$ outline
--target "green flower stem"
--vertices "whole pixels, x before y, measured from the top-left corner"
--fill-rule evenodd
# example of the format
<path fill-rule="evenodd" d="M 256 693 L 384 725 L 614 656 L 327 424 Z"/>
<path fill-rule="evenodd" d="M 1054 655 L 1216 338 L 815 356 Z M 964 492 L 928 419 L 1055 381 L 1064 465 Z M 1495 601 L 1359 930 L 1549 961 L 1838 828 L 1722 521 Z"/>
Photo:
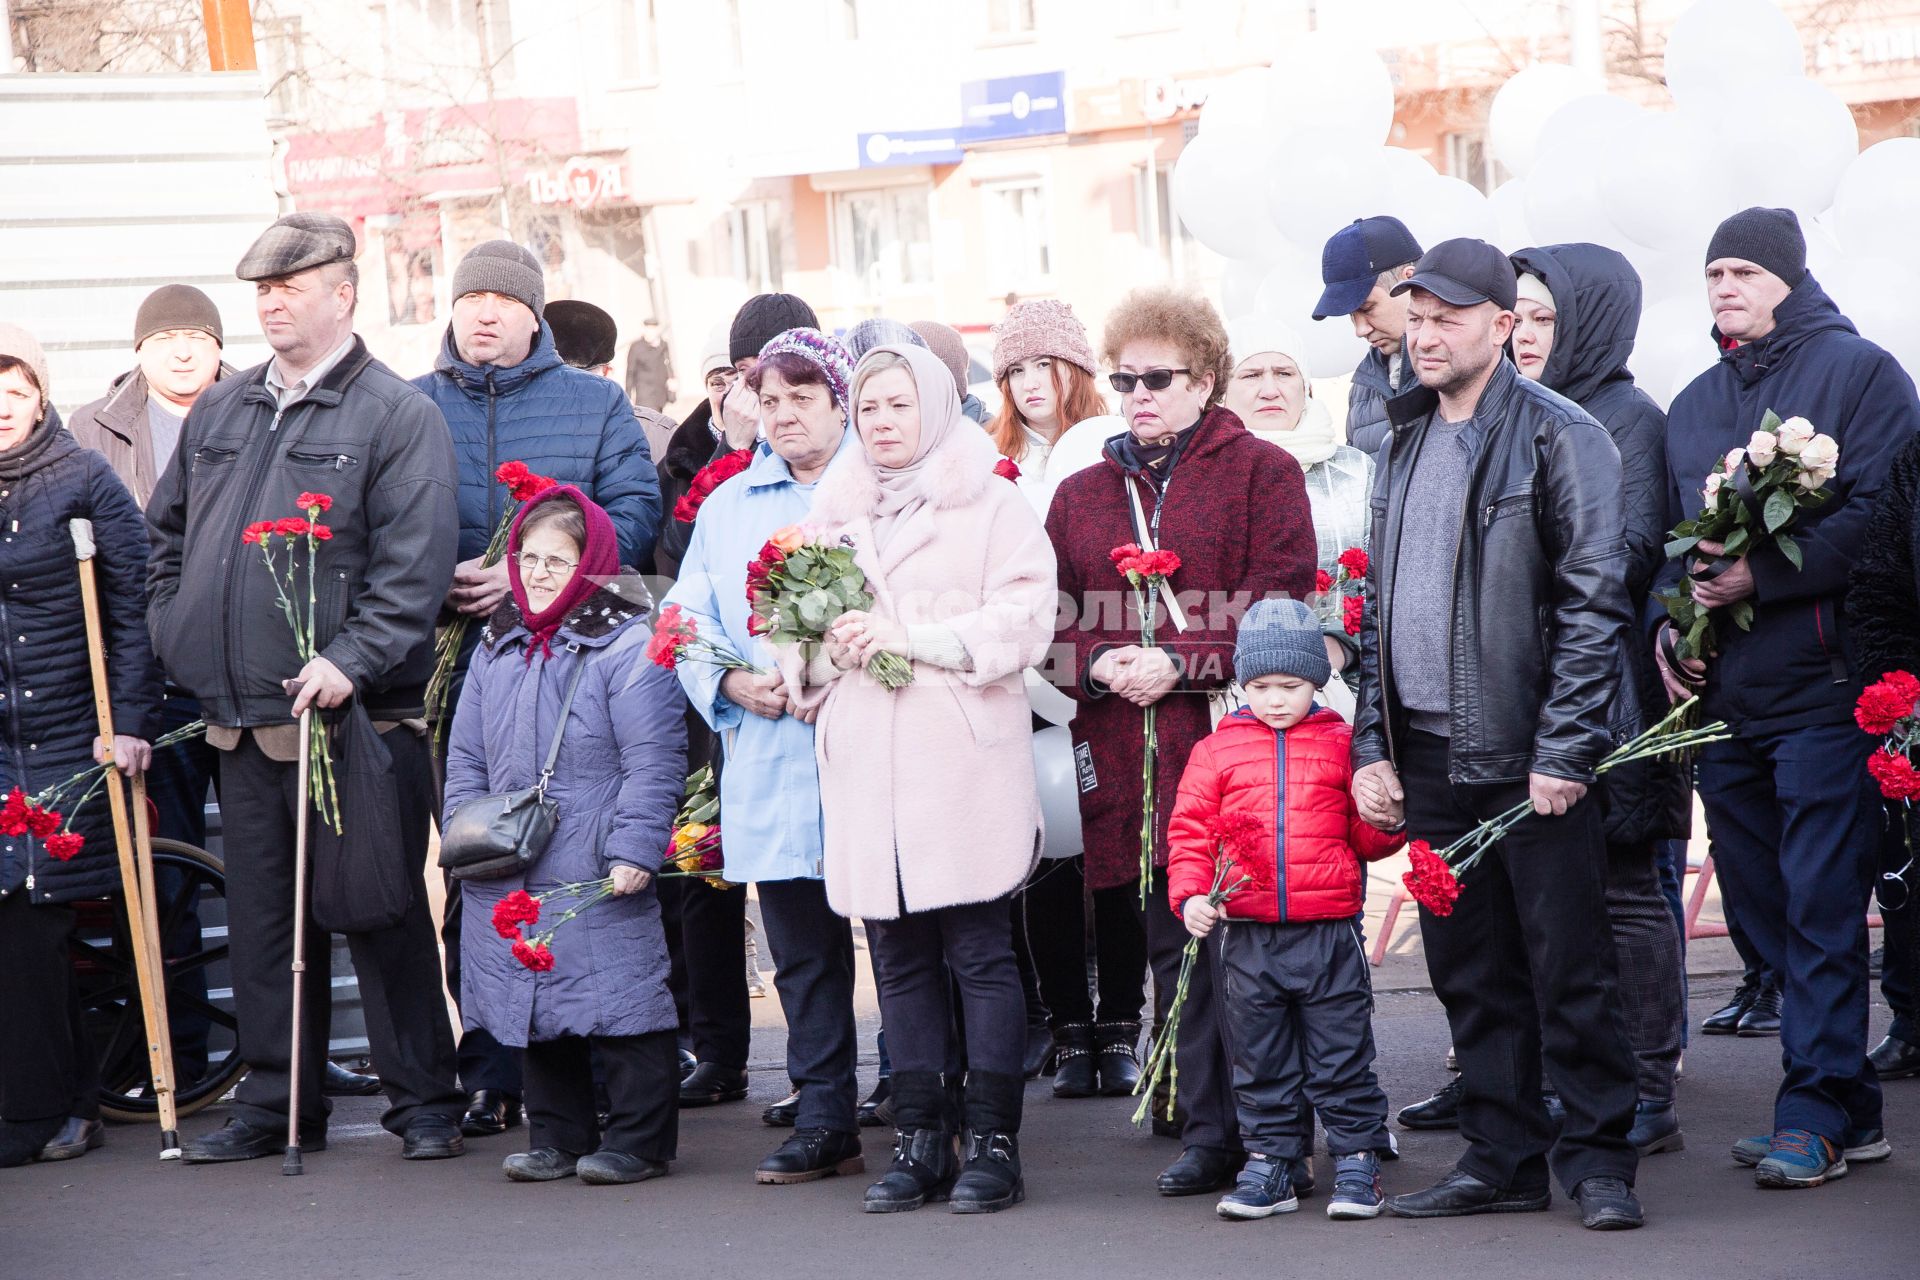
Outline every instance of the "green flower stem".
<path fill-rule="evenodd" d="M 1166 1019 L 1150 1047 L 1142 1074 L 1133 1093 L 1141 1098 L 1131 1121 L 1136 1126 L 1144 1124 L 1151 1114 L 1152 1093 L 1163 1076 L 1170 1082 L 1166 1119 L 1173 1120 L 1178 1085 L 1178 1064 L 1177 1051 L 1181 1016 L 1201 940 L 1191 936 L 1185 945 L 1175 991 Z M 1214 876 L 1207 898 L 1208 905 L 1216 908 L 1251 881 L 1252 876 L 1242 875 L 1229 885 L 1226 880 L 1231 861 L 1222 849 L 1216 853 Z"/>
<path fill-rule="evenodd" d="M 1156 821 L 1157 726 L 1157 704 L 1151 704 L 1145 709 L 1144 726 L 1142 823 L 1141 836 L 1140 902 L 1142 909 L 1146 909 L 1152 872 Z M 1142 612 L 1142 648 L 1156 648 L 1155 635 L 1157 616 L 1157 577 L 1145 580 L 1139 592 Z"/>

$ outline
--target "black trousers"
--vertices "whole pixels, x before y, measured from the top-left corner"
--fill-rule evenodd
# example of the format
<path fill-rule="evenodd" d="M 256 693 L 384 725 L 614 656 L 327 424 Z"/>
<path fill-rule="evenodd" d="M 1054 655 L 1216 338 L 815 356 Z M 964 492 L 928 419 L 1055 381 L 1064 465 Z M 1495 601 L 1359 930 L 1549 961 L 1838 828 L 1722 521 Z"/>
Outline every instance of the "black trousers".
<path fill-rule="evenodd" d="M 251 1123 L 284 1128 L 289 1108 L 295 821 L 298 803 L 296 765 L 268 760 L 249 733 L 220 758 L 231 970 L 241 1056 L 252 1068 L 237 1090 L 233 1114 Z M 465 1104 L 455 1084 L 454 1043 L 441 992 L 439 960 L 423 882 L 403 922 L 384 930 L 346 936 L 360 988 L 373 1063 L 390 1101 L 381 1123 L 396 1133 L 418 1114 L 440 1114 L 457 1121 Z M 306 942 L 301 1117 L 302 1128 L 322 1132 L 331 1108 L 321 1091 L 330 1020 L 330 936 L 308 920 Z M 415 877 L 424 875 L 432 788 L 426 742 L 410 730 L 400 726 L 382 735 L 400 783 L 401 828 L 395 834 L 396 852 Z"/>
<path fill-rule="evenodd" d="M 467 1028 L 460 1033 L 456 1053 L 457 1074 L 460 1086 L 467 1093 L 490 1089 L 518 1098 L 523 1092 L 522 1049 L 501 1044 L 491 1033 L 481 1028 Z M 441 935 L 444 951 L 445 982 L 455 1006 L 459 1008 L 461 985 L 461 937 L 464 915 L 464 897 L 457 882 L 448 875 Z"/>
<path fill-rule="evenodd" d="M 1025 1002 L 1014 958 L 1009 904 L 1005 898 L 904 914 L 896 920 L 865 922 L 889 1053 L 895 1071 L 936 1073 L 948 1070 L 954 1054 L 955 993 L 959 999 L 966 1068 L 1018 1077 L 1021 1073 L 1026 1021 Z"/>
<path fill-rule="evenodd" d="M 1529 816 L 1462 878 L 1462 892 L 1451 916 L 1443 918 L 1421 909 L 1422 934 L 1431 980 L 1447 1012 L 1464 1088 L 1460 1126 L 1469 1146 L 1458 1167 L 1496 1186 L 1532 1191 L 1546 1188 L 1550 1148 L 1552 1171 L 1568 1192 L 1589 1176 L 1612 1175 L 1633 1182 L 1638 1158 L 1627 1138 L 1635 1118 L 1635 1065 L 1623 1018 L 1606 899 L 1606 856 L 1598 798 L 1589 796 L 1560 817 Z M 1399 765 L 1409 830 L 1438 849 L 1528 795 L 1525 783 L 1455 786 L 1448 778 L 1448 741 L 1413 731 L 1405 739 Z M 1541 1096 L 1542 1054 L 1567 1110 L 1557 1143 Z"/>
<path fill-rule="evenodd" d="M 530 1043 L 523 1052 L 526 1112 L 530 1147 L 553 1147 L 577 1156 L 602 1149 L 665 1163 L 677 1157 L 678 1075 L 674 1032 L 662 1031 L 634 1036 L 568 1036 Z M 610 1106 L 605 1130 L 599 1128 L 595 1097 L 595 1074 L 603 1080 Z"/>
<path fill-rule="evenodd" d="M 1657 850 L 1652 842 L 1606 845 L 1607 869 L 1606 907 L 1615 949 L 1623 1019 L 1635 1062 L 1639 1098 L 1666 1103 L 1674 1098 L 1674 1075 L 1684 1044 L 1686 1012 L 1684 970 L 1680 933 L 1660 885 Z"/>
<path fill-rule="evenodd" d="M 1033 959 L 1041 995 L 1054 1031 L 1070 1024 L 1139 1022 L 1144 999 L 1147 964 L 1147 935 L 1138 910 L 1138 887 L 1131 885 L 1092 892 L 1093 954 L 1096 969 L 1092 990 L 1098 992 L 1097 1010 L 1089 984 L 1084 856 L 1042 860 L 1016 899 L 1016 928 L 1023 935 Z"/>
<path fill-rule="evenodd" d="M 27 890 L 20 888 L 0 898 L 0 1027 L 0 1119 L 18 1124 L 74 1116 L 93 1120 L 99 1117 L 97 1060 L 83 1024 L 69 945 L 77 914 L 69 905 L 29 903 Z"/>
<path fill-rule="evenodd" d="M 1202 942 L 1181 1013 L 1180 1037 L 1176 1052 L 1178 1076 L 1176 1100 L 1186 1117 L 1181 1139 L 1183 1146 L 1238 1152 L 1242 1147 L 1231 1084 L 1231 1065 L 1220 1016 L 1216 989 L 1217 937 Z M 1145 932 L 1154 980 L 1156 1026 L 1165 1020 L 1175 990 L 1188 933 L 1183 923 L 1168 907 L 1164 867 L 1155 870 L 1142 913 L 1137 884 L 1125 886 L 1136 914 L 1144 914 Z"/>
<path fill-rule="evenodd" d="M 747 891 L 744 884 L 721 890 L 699 881 L 676 878 L 657 883 L 670 960 L 669 983 L 679 1016 L 680 1027 L 698 1061 L 744 1071 L 749 1057 L 751 1006 L 745 971 L 745 934 Z"/>
<path fill-rule="evenodd" d="M 1920 888 L 1920 864 L 1916 864 L 1908 826 L 1910 819 L 1902 806 L 1888 805 L 1882 842 L 1877 899 L 1884 926 L 1881 992 L 1894 1016 L 1886 1034 L 1908 1044 L 1920 1044 L 1920 911 L 1913 897 Z"/>
<path fill-rule="evenodd" d="M 829 907 L 824 883 L 817 880 L 760 881 L 756 887 L 769 949 L 775 966 L 774 982 L 788 1029 L 787 1074 L 799 1097 L 795 1126 L 856 1133 L 857 1086 L 855 1073 L 857 1052 L 854 1012 L 855 956 L 850 923 Z"/>
<path fill-rule="evenodd" d="M 1312 1154 L 1314 1111 L 1327 1129 L 1327 1149 L 1335 1156 L 1391 1150 L 1386 1099 L 1374 1072 L 1373 1001 L 1368 961 L 1357 926 L 1350 919 L 1285 925 L 1231 920 L 1216 931 L 1222 1019 L 1231 1054 L 1233 1086 L 1241 1135 L 1248 1150 L 1289 1162 Z"/>

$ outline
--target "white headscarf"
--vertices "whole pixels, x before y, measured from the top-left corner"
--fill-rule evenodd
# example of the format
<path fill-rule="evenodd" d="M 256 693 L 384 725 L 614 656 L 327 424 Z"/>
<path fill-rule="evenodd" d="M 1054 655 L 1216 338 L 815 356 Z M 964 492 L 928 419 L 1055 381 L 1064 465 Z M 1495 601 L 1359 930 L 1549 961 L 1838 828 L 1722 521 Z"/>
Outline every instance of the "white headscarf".
<path fill-rule="evenodd" d="M 1308 395 L 1299 420 L 1293 428 L 1280 431 L 1260 431 L 1247 424 L 1261 438 L 1288 450 L 1305 470 L 1332 457 L 1339 443 L 1331 416 L 1313 395 L 1305 344 L 1296 330 L 1283 321 L 1266 315 L 1253 315 L 1229 323 L 1228 330 L 1235 371 L 1250 358 L 1269 353 L 1284 355 L 1300 370 Z"/>

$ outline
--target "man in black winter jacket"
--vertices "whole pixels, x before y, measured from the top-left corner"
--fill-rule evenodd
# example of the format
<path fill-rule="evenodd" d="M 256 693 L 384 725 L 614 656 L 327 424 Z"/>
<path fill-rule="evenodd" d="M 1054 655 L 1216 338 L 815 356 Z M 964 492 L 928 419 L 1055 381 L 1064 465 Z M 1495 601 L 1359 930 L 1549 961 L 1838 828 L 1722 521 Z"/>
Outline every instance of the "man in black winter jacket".
<path fill-rule="evenodd" d="M 1843 606 L 1849 570 L 1862 554 L 1870 509 L 1897 452 L 1920 427 L 1914 384 L 1888 352 L 1861 338 L 1805 268 L 1805 241 L 1792 211 L 1756 208 L 1734 215 L 1718 228 L 1707 252 L 1706 281 L 1722 357 L 1674 399 L 1668 420 L 1668 526 L 1698 514 L 1703 482 L 1718 458 L 1747 445 L 1769 409 L 1784 419 L 1799 417 L 1838 442 L 1838 467 L 1825 505 L 1800 515 L 1790 530 L 1803 555 L 1798 568 L 1769 543 L 1694 586 L 1695 601 L 1718 608 L 1746 600 L 1754 608 L 1750 630 L 1721 621 L 1716 655 L 1683 664 L 1666 650 L 1673 629 L 1661 620 L 1655 636 L 1663 672 L 1675 694 L 1699 686 L 1706 718 L 1728 721 L 1736 736 L 1705 748 L 1697 774 L 1723 893 L 1785 991 L 1781 1036 L 1786 1072 L 1776 1099 L 1772 1137 L 1744 1140 L 1734 1153 L 1764 1187 L 1810 1187 L 1846 1173 L 1848 1161 L 1884 1157 L 1879 1084 L 1866 1060 L 1868 994 L 1865 916 L 1876 861 L 1882 806 L 1864 767 L 1874 744 L 1851 720 L 1860 685 Z M 1687 567 L 1675 561 L 1662 570 L 1662 586 L 1673 587 Z"/>
<path fill-rule="evenodd" d="M 290 1107 L 293 856 L 300 713 L 360 703 L 391 755 L 400 819 L 396 852 L 414 883 L 411 903 L 399 925 L 346 936 L 367 1007 L 372 1056 L 391 1103 L 382 1123 L 404 1137 L 407 1159 L 461 1155 L 453 1045 L 440 986 L 438 955 L 423 882 L 432 789 L 421 715 L 436 613 L 452 577 L 457 530 L 452 443 L 439 410 L 370 355 L 351 325 L 357 290 L 352 229 L 331 215 L 296 212 L 271 226 L 240 261 L 237 275 L 256 282 L 258 315 L 275 356 L 265 364 L 216 384 L 195 403 L 148 507 L 153 544 L 147 620 L 167 676 L 200 700 L 218 760 L 227 857 L 227 905 L 240 1056 L 251 1065 L 226 1128 L 186 1144 L 187 1162 L 246 1160 L 282 1150 Z M 329 497 L 315 573 L 312 660 L 300 655 L 266 564 L 241 535 L 254 522 L 306 515 L 295 503 L 302 492 Z M 329 1017 L 328 936 L 308 922 L 300 1126 L 306 1151 L 323 1149 L 328 1107 L 320 1088 Z"/>
<path fill-rule="evenodd" d="M 1403 823 L 1436 849 L 1529 799 L 1535 809 L 1468 872 L 1451 916 L 1421 912 L 1422 935 L 1434 988 L 1446 1007 L 1462 1074 L 1461 1130 L 1469 1145 L 1456 1168 L 1434 1188 L 1393 1198 L 1389 1210 L 1407 1218 L 1547 1209 L 1549 1165 L 1593 1229 L 1637 1227 L 1634 1064 L 1622 1021 L 1605 901 L 1606 858 L 1600 801 L 1586 796 L 1601 758 L 1632 729 L 1636 701 L 1622 676 L 1629 626 L 1619 455 L 1603 427 L 1570 401 L 1518 376 L 1501 352 L 1514 322 L 1515 276 L 1504 254 L 1480 240 L 1450 240 L 1428 252 L 1400 288 L 1411 293 L 1408 349 L 1423 387 L 1390 403 L 1393 434 L 1377 463 L 1370 573 L 1353 744 L 1354 796 L 1361 815 L 1381 828 Z M 1541 1095 L 1542 1052 L 1566 1109 L 1557 1143 Z"/>
<path fill-rule="evenodd" d="M 1417 386 L 1412 363 L 1408 356 L 1405 335 L 1408 302 L 1404 292 L 1394 287 L 1413 273 L 1413 264 L 1422 256 L 1419 244 L 1400 219 L 1383 215 L 1358 220 L 1332 235 L 1323 250 L 1322 275 L 1325 288 L 1312 316 L 1317 322 L 1336 316 L 1348 316 L 1357 334 L 1371 348 L 1356 368 L 1348 392 L 1346 443 L 1369 454 L 1379 454 L 1391 435 L 1386 401 Z"/>

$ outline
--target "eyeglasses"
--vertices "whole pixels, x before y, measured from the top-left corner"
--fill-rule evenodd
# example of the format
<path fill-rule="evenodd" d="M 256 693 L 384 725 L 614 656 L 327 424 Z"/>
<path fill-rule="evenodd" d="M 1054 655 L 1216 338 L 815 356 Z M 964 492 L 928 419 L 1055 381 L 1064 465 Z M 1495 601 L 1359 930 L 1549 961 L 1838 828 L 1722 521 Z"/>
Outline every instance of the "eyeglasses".
<path fill-rule="evenodd" d="M 1191 375 L 1191 370 L 1186 368 L 1173 369 L 1153 369 L 1141 374 L 1114 372 L 1109 375 L 1109 382 L 1113 389 L 1124 395 L 1132 393 L 1137 384 L 1143 384 L 1151 391 L 1161 391 L 1170 386 L 1174 375 L 1178 374 Z"/>
<path fill-rule="evenodd" d="M 577 567 L 577 563 L 557 556 L 541 556 L 531 553 L 522 553 L 517 560 L 523 576 L 530 576 L 542 570 L 549 576 L 557 578 L 568 574 Z"/>
<path fill-rule="evenodd" d="M 705 382 L 706 387 L 711 391 L 725 389 L 731 386 L 738 374 L 732 371 L 717 372 L 708 376 Z"/>

